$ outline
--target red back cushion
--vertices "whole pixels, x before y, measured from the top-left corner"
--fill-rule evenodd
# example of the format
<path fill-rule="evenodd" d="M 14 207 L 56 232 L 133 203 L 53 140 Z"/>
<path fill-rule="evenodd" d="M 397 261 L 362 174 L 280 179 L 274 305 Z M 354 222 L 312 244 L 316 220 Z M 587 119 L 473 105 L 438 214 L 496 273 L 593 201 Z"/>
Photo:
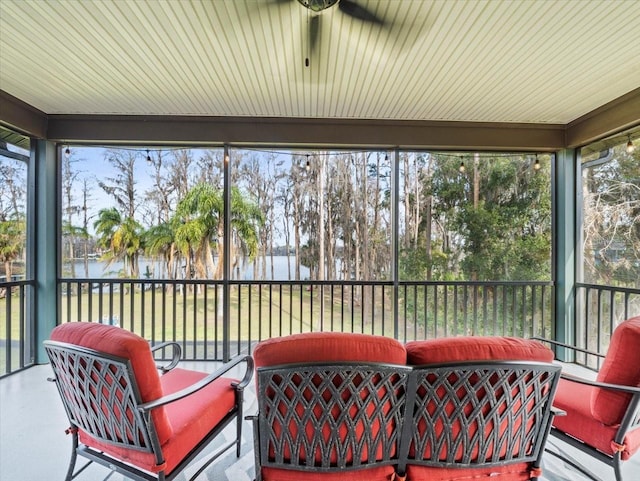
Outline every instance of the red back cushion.
<path fill-rule="evenodd" d="M 313 362 L 347 361 L 376 362 L 405 365 L 406 361 L 406 352 L 404 346 L 397 340 L 387 337 L 371 335 L 334 332 L 315 332 L 296 334 L 284 337 L 272 338 L 259 343 L 253 354 L 256 367 L 271 366 L 282 364 Z"/>
<path fill-rule="evenodd" d="M 597 377 L 597 381 L 601 382 L 631 386 L 640 386 L 640 315 L 623 322 L 614 330 L 606 357 Z M 591 409 L 593 417 L 606 425 L 614 425 L 620 423 L 631 398 L 631 394 L 596 388 L 592 391 L 591 402 Z"/>
<path fill-rule="evenodd" d="M 51 340 L 77 345 L 124 358 L 129 359 L 131 363 L 139 390 L 142 402 L 147 402 L 160 398 L 163 394 L 160 382 L 160 378 L 151 353 L 149 343 L 141 337 L 131 332 L 118 327 L 87 322 L 72 322 L 59 325 L 51 332 Z M 163 407 L 153 411 L 153 418 L 159 439 L 161 444 L 172 435 L 173 431 Z"/>
<path fill-rule="evenodd" d="M 460 337 L 440 338 L 421 341 L 411 341 L 406 344 L 407 356 L 407 364 L 414 365 L 433 364 L 451 362 L 491 360 L 519 360 L 549 362 L 553 360 L 553 351 L 540 342 L 526 339 L 507 337 L 473 336 L 462 336 Z"/>

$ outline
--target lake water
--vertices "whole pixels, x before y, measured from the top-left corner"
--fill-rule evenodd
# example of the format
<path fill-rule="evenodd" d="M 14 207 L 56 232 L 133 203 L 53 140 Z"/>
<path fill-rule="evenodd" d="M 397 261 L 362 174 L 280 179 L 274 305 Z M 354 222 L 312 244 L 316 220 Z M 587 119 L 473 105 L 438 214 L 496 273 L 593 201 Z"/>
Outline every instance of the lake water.
<path fill-rule="evenodd" d="M 120 272 L 124 266 L 123 262 L 115 262 L 107 267 L 106 263 L 98 260 L 93 259 L 88 261 L 88 275 L 85 271 L 84 260 L 74 260 L 75 278 L 118 278 Z M 287 263 L 289 260 L 291 267 L 291 279 L 295 278 L 295 258 L 292 256 L 273 256 L 274 275 L 271 278 L 271 258 L 267 256 L 266 263 L 266 275 L 260 280 L 289 280 Z M 141 278 L 159 279 L 166 278 L 161 262 L 153 262 L 151 259 L 141 258 L 139 263 L 140 265 Z M 233 273 L 233 279 L 248 280 L 253 280 L 253 264 L 246 264 L 239 272 Z M 301 265 L 301 280 L 308 279 L 310 274 L 309 268 Z M 67 277 L 71 275 L 69 263 L 67 261 L 63 266 L 63 277 Z M 260 267 L 262 262 L 260 259 L 255 261 Z"/>

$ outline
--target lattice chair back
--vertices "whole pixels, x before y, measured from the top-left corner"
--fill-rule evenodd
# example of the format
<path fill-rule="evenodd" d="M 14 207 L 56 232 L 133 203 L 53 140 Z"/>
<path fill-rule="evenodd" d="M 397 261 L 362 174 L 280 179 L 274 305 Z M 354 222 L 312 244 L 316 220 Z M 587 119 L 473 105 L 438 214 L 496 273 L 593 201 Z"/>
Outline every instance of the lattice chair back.
<path fill-rule="evenodd" d="M 552 404 L 560 374 L 560 366 L 549 363 L 553 354 L 540 343 L 520 339 L 475 337 L 432 341 L 420 346 L 417 354 L 415 345 L 407 345 L 410 360 L 419 360 L 422 365 L 414 367 L 408 388 L 409 396 L 416 396 L 408 402 L 413 404 L 413 414 L 406 423 L 411 435 L 407 449 L 407 478 L 413 481 L 449 479 L 465 479 L 470 476 L 500 476 L 500 479 L 526 480 L 540 476 L 540 461 L 552 422 Z M 456 362 L 443 363 L 442 359 L 448 357 Z M 523 358 L 527 361 L 503 360 Z M 464 362 L 459 359 L 479 359 Z"/>
<path fill-rule="evenodd" d="M 45 346 L 67 414 L 71 423 L 86 434 L 116 446 L 160 454 L 158 437 L 154 425 L 149 419 L 145 419 L 138 407 L 142 402 L 140 394 L 129 359 L 99 352 L 90 349 L 53 342 L 47 342 Z"/>
<path fill-rule="evenodd" d="M 414 414 L 408 425 L 413 426 L 409 451 L 409 463 L 427 466 L 461 468 L 500 466 L 519 463 L 528 463 L 539 460 L 551 420 L 550 409 L 559 369 L 555 366 L 496 362 L 488 364 L 448 365 L 414 370 L 412 382 L 409 389 L 415 392 Z"/>
<path fill-rule="evenodd" d="M 260 462 L 263 467 L 294 468 L 298 470 L 318 472 L 330 470 L 362 469 L 372 465 L 395 464 L 399 451 L 400 436 L 405 416 L 405 395 L 409 369 L 371 365 L 323 365 L 284 366 L 258 369 L 259 426 L 261 435 Z"/>
<path fill-rule="evenodd" d="M 403 365 L 407 359 L 404 346 L 395 340 L 378 336 L 336 333 L 308 333 L 263 341 L 254 352 L 257 368 L 257 393 L 259 412 L 254 421 L 254 431 L 257 480 L 291 481 L 325 476 L 332 480 L 366 479 L 370 481 L 388 481 L 393 476 L 399 453 L 400 438 L 406 417 L 406 389 L 410 368 Z"/>

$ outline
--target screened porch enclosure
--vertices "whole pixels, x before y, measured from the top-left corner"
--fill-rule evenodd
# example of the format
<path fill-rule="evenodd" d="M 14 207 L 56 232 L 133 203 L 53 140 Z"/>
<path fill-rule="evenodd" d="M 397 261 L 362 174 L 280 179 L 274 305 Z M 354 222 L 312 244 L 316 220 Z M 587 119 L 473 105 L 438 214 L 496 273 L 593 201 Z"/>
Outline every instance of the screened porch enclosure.
<path fill-rule="evenodd" d="M 614 326 L 640 311 L 634 239 L 631 227 L 637 195 L 631 188 L 638 176 L 633 152 L 625 152 L 625 142 L 608 143 L 609 157 L 589 161 L 597 146 L 586 148 L 579 172 L 597 187 L 583 186 L 584 197 L 606 199 L 608 212 L 621 220 L 613 230 L 590 220 L 580 232 L 592 245 L 613 244 L 615 249 L 594 249 L 581 255 L 585 282 L 576 282 L 571 295 L 574 306 L 558 302 L 558 240 L 566 235 L 566 224 L 558 221 L 563 200 L 554 184 L 561 166 L 553 154 L 525 154 L 342 150 L 302 155 L 299 150 L 174 148 L 59 146 L 55 153 L 59 161 L 60 201 L 56 243 L 45 246 L 45 257 L 56 274 L 55 292 L 51 293 L 59 322 L 85 321 L 114 324 L 137 333 L 155 343 L 170 340 L 181 342 L 185 359 L 220 361 L 251 351 L 260 340 L 292 333 L 328 330 L 379 334 L 405 341 L 459 335 L 499 335 L 553 338 L 574 324 L 569 336 L 581 347 L 605 351 Z M 32 324 L 37 285 L 28 279 L 29 262 L 20 261 L 31 249 L 24 236 L 1 300 L 6 340 L 2 357 L 3 376 L 37 363 L 36 326 Z M 22 217 L 27 218 L 26 185 L 34 162 L 23 152 L 14 176 L 25 183 Z M 597 218 L 604 201 L 584 203 L 581 208 L 585 219 Z M 193 176 L 190 181 L 170 183 L 178 165 Z M 211 203 L 208 211 L 197 210 L 204 199 Z M 594 367 L 592 359 L 579 358 L 577 362 Z M 83 171 L 85 163 L 104 175 Z M 204 234 L 190 238 L 190 229 Z M 616 278 L 615 285 L 606 285 L 607 278 Z M 607 170 L 607 162 L 622 165 Z"/>
<path fill-rule="evenodd" d="M 607 352 L 613 330 L 624 320 L 640 312 L 640 1 L 383 0 L 175 0 L 0 0 L 0 480 L 64 479 L 72 441 L 63 434 L 68 425 L 43 345 L 57 325 L 76 321 L 109 324 L 135 332 L 152 343 L 178 341 L 187 367 L 211 373 L 223 362 L 253 352 L 259 341 L 298 332 L 336 331 L 379 334 L 404 342 L 456 336 L 545 337 L 580 349 L 557 348 L 554 353 L 564 372 L 594 378 L 603 361 L 579 349 Z M 256 476 L 252 425 L 246 421 L 240 454 L 220 457 L 200 478 L 218 481 L 253 481 Z M 611 468 L 550 436 L 547 446 L 572 458 L 575 465 L 589 468 L 604 481 L 612 479 Z M 544 453 L 542 481 L 587 481 L 573 466 Z M 638 453 L 622 466 L 626 481 L 632 481 L 640 470 Z M 92 465 L 77 480 L 104 479 L 111 471 Z M 247 389 L 245 413 L 257 412 L 254 382 Z"/>
<path fill-rule="evenodd" d="M 566 343 L 605 350 L 611 330 L 625 317 L 637 314 L 639 271 L 637 219 L 638 149 L 640 122 L 640 87 L 637 26 L 640 3 L 591 0 L 587 6 L 570 2 L 477 0 L 396 2 L 361 0 L 346 2 L 179 1 L 36 2 L 4 0 L 0 4 L 0 270 L 0 363 L 0 377 L 45 361 L 42 343 L 56 324 L 76 320 L 117 323 L 155 339 L 176 338 L 198 357 L 224 359 L 268 336 L 304 330 L 333 329 L 383 333 L 402 339 L 469 334 L 547 335 Z M 277 253 L 295 258 L 281 277 L 274 274 Z M 110 262 L 108 270 L 89 271 L 98 262 Z M 198 201 L 206 198 L 211 208 L 199 213 Z"/>

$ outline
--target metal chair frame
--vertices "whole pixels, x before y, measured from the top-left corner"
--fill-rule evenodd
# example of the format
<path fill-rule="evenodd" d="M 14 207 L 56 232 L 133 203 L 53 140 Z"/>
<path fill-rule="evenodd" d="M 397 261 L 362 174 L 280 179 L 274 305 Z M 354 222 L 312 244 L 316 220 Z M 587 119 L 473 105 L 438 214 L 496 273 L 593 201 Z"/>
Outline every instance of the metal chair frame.
<path fill-rule="evenodd" d="M 625 436 L 629 431 L 640 428 L 640 387 L 628 386 L 599 382 L 564 373 L 560 377 L 578 383 L 615 391 L 628 393 L 632 395 L 622 420 L 617 430 L 613 441 L 619 444 L 623 444 Z M 600 461 L 612 467 L 617 481 L 623 481 L 621 453 L 609 454 L 596 449 L 585 442 L 570 435 L 552 426 L 551 435 Z M 575 462 L 569 457 L 551 449 L 546 449 L 548 453 L 564 461 L 591 479 L 600 480 L 598 476 L 583 466 Z M 542 338 L 535 338 L 541 341 L 546 342 L 554 346 L 566 348 L 603 359 L 605 355 L 567 344 Z"/>
<path fill-rule="evenodd" d="M 93 462 L 107 467 L 112 471 L 107 477 L 115 471 L 137 481 L 170 481 L 180 474 L 223 429 L 236 417 L 237 423 L 237 438 L 217 450 L 190 479 L 194 479 L 222 454 L 235 445 L 237 457 L 240 453 L 242 425 L 243 391 L 253 377 L 253 359 L 249 356 L 235 358 L 193 385 L 150 402 L 143 403 L 130 361 L 126 359 L 76 345 L 54 341 L 43 341 L 55 375 L 50 380 L 55 382 L 70 423 L 67 433 L 72 434 L 72 452 L 65 481 L 73 480 Z M 153 474 L 79 442 L 78 429 L 83 431 L 102 442 L 154 455 L 157 466 L 162 466 L 164 459 L 152 415 L 153 410 L 186 397 L 200 390 L 242 362 L 246 362 L 246 371 L 242 381 L 233 384 L 236 399 L 235 406 L 188 454 L 168 475 L 162 470 Z M 157 366 L 164 373 L 177 365 L 181 355 L 180 345 L 176 343 L 163 343 L 152 348 L 152 353 L 171 346 L 174 355 L 168 366 Z M 78 455 L 88 459 L 87 463 L 75 470 Z"/>
<path fill-rule="evenodd" d="M 453 363 L 417 367 L 370 363 L 309 363 L 262 367 L 257 369 L 258 414 L 249 418 L 253 420 L 256 464 L 256 481 L 261 481 L 261 467 L 320 472 L 342 472 L 376 466 L 394 465 L 400 480 L 404 476 L 407 464 L 463 469 L 527 462 L 538 468 L 554 415 L 551 408 L 560 373 L 560 367 L 552 364 L 532 362 L 489 361 L 485 362 Z M 471 447 L 460 460 L 454 455 L 460 446 L 479 446 L 477 456 L 471 457 Z M 445 460 L 436 455 L 428 459 L 421 459 L 427 445 L 434 446 L 432 453 L 448 452 Z M 484 430 L 491 423 L 505 428 L 484 439 Z M 456 423 L 462 426 L 457 437 L 450 436 Z M 474 435 L 467 428 L 473 424 L 480 427 Z M 426 405 L 436 406 L 434 414 L 429 416 Z M 440 434 L 436 436 L 435 423 L 442 423 Z M 363 423 L 377 430 L 362 430 Z M 428 428 L 419 429 L 419 424 Z"/>

